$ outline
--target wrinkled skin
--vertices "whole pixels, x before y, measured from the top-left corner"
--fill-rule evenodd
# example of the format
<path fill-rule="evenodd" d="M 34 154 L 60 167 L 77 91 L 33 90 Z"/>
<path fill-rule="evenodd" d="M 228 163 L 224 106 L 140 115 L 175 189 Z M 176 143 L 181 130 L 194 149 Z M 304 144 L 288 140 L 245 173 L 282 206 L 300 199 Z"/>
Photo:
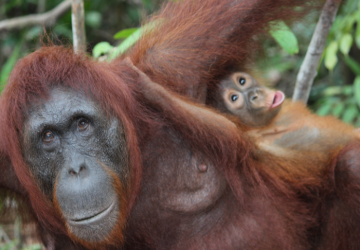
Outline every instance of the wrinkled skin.
<path fill-rule="evenodd" d="M 125 148 L 126 144 L 121 124 L 113 117 L 107 117 L 105 112 L 100 109 L 97 104 L 83 94 L 73 92 L 64 88 L 56 88 L 51 91 L 50 100 L 43 100 L 32 106 L 25 122 L 23 132 L 23 149 L 24 155 L 31 172 L 42 190 L 48 198 L 58 205 L 69 229 L 76 237 L 90 242 L 102 240 L 109 235 L 117 221 L 119 214 L 119 200 L 117 192 L 113 184 L 114 180 L 110 173 L 114 173 L 117 177 L 123 180 L 129 171 L 126 157 L 127 153 Z"/>
<path fill-rule="evenodd" d="M 107 117 L 98 105 L 84 94 L 61 88 L 52 89 L 49 99 L 32 106 L 25 122 L 24 129 L 23 149 L 26 161 L 39 186 L 49 199 L 58 204 L 61 211 L 72 234 L 81 239 L 90 242 L 97 242 L 105 239 L 111 232 L 119 216 L 125 216 L 119 213 L 119 197 L 113 185 L 112 177 L 108 172 L 113 171 L 119 179 L 126 183 L 129 170 L 126 164 L 126 155 L 124 134 L 119 121 L 113 117 Z M 134 215 L 129 222 L 130 226 L 139 219 L 136 214 L 145 215 L 144 226 L 148 221 L 172 219 L 174 214 L 181 213 L 190 216 L 206 210 L 214 206 L 217 201 L 222 198 L 228 185 L 224 175 L 200 153 L 185 142 L 179 137 L 178 133 L 168 128 L 155 128 L 142 148 L 144 155 L 144 182 L 139 201 L 134 208 Z M 55 243 L 56 248 L 62 246 L 63 239 L 60 243 Z M 155 155 L 153 148 L 157 149 Z M 137 213 L 138 208 L 142 211 Z M 160 211 L 169 211 L 164 213 Z"/>

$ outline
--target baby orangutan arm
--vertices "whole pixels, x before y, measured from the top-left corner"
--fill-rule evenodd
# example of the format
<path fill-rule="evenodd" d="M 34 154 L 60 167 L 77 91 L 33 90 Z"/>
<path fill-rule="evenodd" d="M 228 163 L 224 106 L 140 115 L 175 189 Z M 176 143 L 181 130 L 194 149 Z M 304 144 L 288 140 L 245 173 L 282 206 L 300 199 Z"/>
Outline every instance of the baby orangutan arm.
<path fill-rule="evenodd" d="M 162 109 L 164 113 L 169 113 L 168 118 L 175 117 L 174 119 L 178 124 L 180 116 L 185 119 L 184 122 L 192 122 L 194 121 L 208 127 L 222 132 L 222 133 L 230 135 L 236 131 L 236 125 L 222 115 L 217 113 L 212 110 L 198 104 L 192 102 L 175 93 L 168 91 L 162 86 L 152 81 L 148 76 L 133 65 L 128 57 L 125 61 L 127 65 L 139 74 L 139 79 L 140 89 L 145 98 L 152 103 L 157 104 Z"/>
<path fill-rule="evenodd" d="M 238 143 L 244 143 L 244 140 L 235 139 L 241 135 L 241 134 L 235 124 L 225 117 L 212 110 L 198 104 L 194 103 L 179 95 L 171 92 L 167 90 L 162 86 L 154 82 L 146 75 L 133 65 L 129 59 L 125 59 L 125 63 L 140 75 L 138 80 L 139 88 L 145 99 L 153 105 L 157 106 L 159 110 L 182 135 L 189 138 L 193 141 L 197 141 L 198 147 L 202 147 L 213 152 L 210 154 L 218 154 L 217 158 L 222 158 L 226 155 L 232 154 L 236 154 L 235 148 L 239 146 Z M 226 153 L 221 150 L 231 149 L 231 153 L 229 152 Z"/>
<path fill-rule="evenodd" d="M 248 133 L 251 137 L 255 138 L 258 143 L 264 143 L 286 148 L 297 150 L 309 150 L 319 152 L 327 153 L 332 150 L 342 147 L 350 142 L 360 139 L 359 134 L 354 127 L 345 123 L 334 117 L 329 116 L 325 117 L 321 117 L 314 114 L 304 105 L 300 103 L 295 103 L 290 101 L 286 101 L 283 106 L 281 111 L 270 125 L 262 128 L 252 130 Z"/>

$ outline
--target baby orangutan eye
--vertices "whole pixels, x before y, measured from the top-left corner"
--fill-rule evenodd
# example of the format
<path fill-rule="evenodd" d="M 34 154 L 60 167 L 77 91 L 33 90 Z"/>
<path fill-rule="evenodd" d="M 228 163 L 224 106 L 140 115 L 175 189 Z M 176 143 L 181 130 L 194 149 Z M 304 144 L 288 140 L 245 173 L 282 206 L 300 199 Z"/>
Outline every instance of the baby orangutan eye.
<path fill-rule="evenodd" d="M 83 118 L 82 118 L 80 119 L 79 120 L 77 125 L 79 130 L 80 131 L 84 131 L 88 128 L 89 124 L 89 121 L 87 119 Z"/>
<path fill-rule="evenodd" d="M 237 100 L 238 100 L 239 96 L 237 95 L 231 95 L 231 101 L 234 102 Z"/>
<path fill-rule="evenodd" d="M 54 132 L 49 131 L 45 131 L 42 135 L 42 139 L 43 143 L 50 143 L 54 140 L 55 136 L 53 133 Z"/>
<path fill-rule="evenodd" d="M 239 81 L 239 84 L 243 86 L 246 82 L 245 78 L 241 77 L 240 76 L 238 83 Z"/>

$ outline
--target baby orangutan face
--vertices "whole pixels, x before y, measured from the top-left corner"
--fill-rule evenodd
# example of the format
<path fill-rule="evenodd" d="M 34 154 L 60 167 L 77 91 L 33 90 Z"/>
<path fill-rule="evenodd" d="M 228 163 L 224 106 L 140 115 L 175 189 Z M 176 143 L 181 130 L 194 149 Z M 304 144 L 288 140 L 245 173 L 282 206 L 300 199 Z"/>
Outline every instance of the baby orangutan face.
<path fill-rule="evenodd" d="M 263 126 L 268 125 L 271 121 L 278 113 L 285 98 L 284 92 L 271 90 L 262 86 L 249 74 L 242 72 L 235 72 L 225 79 L 221 81 L 220 90 L 221 101 L 224 105 L 224 109 L 239 118 L 244 123 L 251 126 Z"/>

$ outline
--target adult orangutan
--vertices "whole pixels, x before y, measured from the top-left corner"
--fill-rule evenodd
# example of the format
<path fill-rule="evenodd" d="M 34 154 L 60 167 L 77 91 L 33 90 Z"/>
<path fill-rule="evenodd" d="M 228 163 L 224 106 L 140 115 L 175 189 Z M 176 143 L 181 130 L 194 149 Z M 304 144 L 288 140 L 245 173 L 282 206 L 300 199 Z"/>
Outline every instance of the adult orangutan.
<path fill-rule="evenodd" d="M 306 249 L 310 246 L 307 229 L 313 227 L 313 216 L 308 213 L 307 203 L 300 199 L 289 178 L 299 186 L 316 188 L 332 178 L 334 171 L 330 165 L 327 173 L 300 176 L 290 173 L 284 178 L 289 166 L 287 162 L 256 149 L 247 136 L 239 131 L 234 124 L 222 115 L 167 92 L 140 76 L 133 67 L 121 62 L 113 65 L 98 63 L 61 47 L 48 47 L 29 55 L 18 63 L 0 100 L 0 114 L 1 162 L 0 169 L 7 174 L 0 179 L 0 187 L 17 192 L 29 206 L 37 221 L 45 244 L 51 249 L 120 249 L 124 243 L 127 248 L 183 249 Z M 147 40 L 158 48 L 148 47 L 138 54 L 142 40 L 131 55 L 137 59 L 136 63 L 156 78 L 161 78 L 159 72 L 164 72 L 162 83 L 169 82 L 176 89 L 185 79 L 196 89 L 200 79 L 218 79 L 223 67 L 232 64 L 236 45 L 244 53 L 248 40 L 235 39 L 241 30 L 245 30 L 253 24 L 251 36 L 262 31 L 267 21 L 290 15 L 293 6 L 305 4 L 292 1 L 211 1 L 204 2 L 185 1 L 181 5 L 171 3 L 163 9 L 161 31 L 149 34 L 161 40 Z M 343 169 L 347 175 L 357 166 L 346 156 L 351 153 L 350 148 L 338 156 L 336 171 Z M 345 187 L 335 190 L 347 192 L 352 201 L 356 201 L 358 192 L 348 187 L 348 183 L 356 183 L 356 177 L 353 182 L 344 181 Z M 336 200 L 322 206 L 332 217 L 333 207 L 341 207 L 344 203 Z M 205 57 L 193 56 L 193 44 L 199 47 Z M 170 77 L 176 67 L 182 74 L 180 79 Z M 330 224 L 343 219 L 335 214 L 333 219 L 323 221 Z M 205 37 L 196 25 L 200 25 L 208 33 Z M 241 21 L 231 15 L 235 13 L 244 17 Z M 356 239 L 347 242 L 353 247 L 357 245 Z M 355 215 L 346 225 L 357 222 Z M 172 31 L 175 26 L 179 33 L 166 33 Z M 185 65 L 186 54 L 191 61 Z M 330 234 L 336 231 L 329 227 Z M 223 32 L 218 33 L 220 24 Z M 353 211 L 357 206 L 349 206 Z M 326 190 L 331 192 L 332 185 Z"/>
<path fill-rule="evenodd" d="M 299 234 L 303 230 L 304 235 L 297 239 L 308 239 L 310 245 L 292 245 L 279 247 L 293 249 L 299 247 L 317 247 L 321 249 L 350 249 L 358 244 L 357 235 L 359 231 L 357 224 L 360 220 L 357 210 L 359 204 L 359 169 L 360 159 L 358 155 L 360 143 L 358 138 L 348 139 L 349 145 L 345 147 L 340 142 L 336 148 L 329 146 L 326 157 L 320 152 L 306 152 L 308 158 L 304 156 L 303 151 L 299 150 L 299 157 L 292 155 L 279 158 L 274 154 L 270 154 L 256 148 L 251 148 L 247 163 L 238 165 L 239 169 L 227 178 L 233 178 L 233 195 L 241 197 L 237 204 L 232 204 L 226 210 L 226 205 L 222 204 L 230 220 L 225 222 L 221 230 L 228 230 L 227 227 L 236 228 L 234 237 L 241 237 L 243 232 L 240 227 L 236 227 L 236 213 L 232 211 L 231 207 L 241 208 L 253 205 L 254 199 L 259 199 L 264 201 L 269 212 L 274 204 L 276 210 L 284 212 L 288 215 L 287 219 L 301 224 Z M 229 120 L 219 119 L 209 119 L 207 114 L 200 112 L 203 107 L 194 105 L 191 107 L 188 102 L 175 94 L 170 93 L 159 85 L 153 82 L 144 74 L 133 67 L 140 75 L 140 85 L 145 98 L 158 106 L 159 110 L 164 116 L 175 124 L 178 118 L 171 115 L 171 111 L 179 114 L 186 113 L 189 119 L 196 117 L 207 124 L 216 123 L 220 129 L 228 128 L 233 133 L 233 125 Z M 160 217 L 161 221 L 167 221 L 167 234 L 173 227 L 179 233 L 180 228 L 192 235 L 192 230 L 181 224 L 191 223 L 196 229 L 194 215 L 190 214 L 190 223 L 185 219 L 177 225 L 170 224 L 174 216 L 170 218 L 163 214 L 159 215 L 156 208 L 149 210 L 150 214 L 141 215 L 155 198 L 152 194 L 152 186 L 146 186 L 145 196 L 140 192 L 141 201 L 135 205 L 136 215 L 130 217 L 130 225 L 134 224 L 137 228 L 129 230 L 137 235 L 146 228 L 152 228 L 154 233 L 158 228 L 156 217 Z M 221 240 L 221 234 L 217 238 L 212 235 L 219 225 L 213 221 L 214 216 L 209 216 L 206 227 L 209 233 L 199 239 L 187 238 L 176 238 L 177 246 L 170 246 L 170 248 L 181 249 L 214 249 L 230 247 Z M 260 246 L 266 249 L 276 248 L 267 240 L 269 244 L 265 246 L 258 242 L 254 245 L 244 245 L 231 242 L 233 249 L 256 249 Z M 165 205 L 158 201 L 156 207 L 166 207 L 165 211 L 176 209 Z M 208 165 L 201 165 L 196 167 L 199 172 L 206 172 Z M 262 216 L 261 221 L 264 222 L 268 219 L 266 211 L 259 212 Z M 257 218 L 247 214 L 255 225 L 261 222 Z M 287 206 L 281 207 L 280 199 L 285 197 Z M 237 138 L 236 133 L 228 137 L 229 143 Z M 154 168 L 150 167 L 149 176 L 159 171 Z M 256 202 L 257 207 L 251 208 L 254 212 L 262 207 Z M 286 218 L 277 217 L 278 222 L 286 222 Z M 134 242 L 131 246 L 137 246 L 144 239 Z M 160 231 L 151 239 L 156 240 L 156 236 L 165 234 Z M 294 207 L 290 208 L 289 206 L 291 199 L 294 203 Z M 252 190 L 249 197 L 244 190 Z M 226 204 L 226 193 L 221 197 Z M 341 237 L 336 237 L 332 235 L 334 231 Z M 179 203 L 179 207 L 186 207 L 186 204 Z M 160 168 L 162 175 L 167 171 Z M 344 124 L 343 128 L 345 132 L 348 126 Z M 157 249 L 162 244 L 155 244 Z M 274 228 L 275 232 L 279 233 L 278 229 Z M 340 128 L 341 123 L 335 124 Z M 248 163 L 250 169 L 245 168 Z M 145 246 L 140 244 L 139 249 Z M 184 233 L 175 235 L 179 237 Z M 237 131 L 243 136 L 243 132 Z M 244 157 L 238 160 L 243 161 Z M 168 193 L 172 191 L 162 191 Z M 167 198 L 172 196 L 167 194 Z M 271 214 L 276 216 L 276 212 Z M 166 185 L 162 188 L 166 189 Z"/>
<path fill-rule="evenodd" d="M 98 63 L 60 47 L 42 49 L 24 58 L 18 63 L 1 100 L 1 112 L 4 116 L 1 136 L 7 154 L 11 161 L 6 167 L 14 170 L 20 182 L 20 192 L 29 196 L 29 204 L 36 215 L 44 235 L 48 237 L 53 248 L 117 249 L 121 247 L 125 239 L 126 246 L 157 249 L 242 248 L 261 249 L 265 247 L 306 249 L 307 244 L 305 237 L 308 219 L 305 208 L 286 183 L 278 182 L 276 175 L 271 176 L 271 167 L 262 164 L 263 159 L 247 155 L 254 146 L 245 138 L 241 138 L 236 126 L 225 118 L 205 108 L 177 98 L 171 102 L 166 93 L 149 85 L 130 67 L 123 64 L 112 70 L 109 65 Z M 135 185 L 140 184 L 140 158 L 143 162 L 143 171 L 140 189 Z M 239 169 L 238 161 L 244 161 Z M 128 225 L 124 231 L 126 220 Z"/>

